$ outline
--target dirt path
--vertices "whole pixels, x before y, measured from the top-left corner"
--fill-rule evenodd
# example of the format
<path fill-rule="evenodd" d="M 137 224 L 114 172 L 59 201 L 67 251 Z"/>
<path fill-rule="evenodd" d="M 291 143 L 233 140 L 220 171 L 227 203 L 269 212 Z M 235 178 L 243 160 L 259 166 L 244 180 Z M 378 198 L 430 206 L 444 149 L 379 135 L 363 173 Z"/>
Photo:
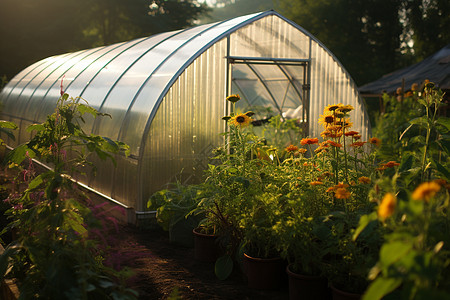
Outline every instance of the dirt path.
<path fill-rule="evenodd" d="M 193 248 L 187 248 L 174 245 L 169 242 L 168 234 L 159 229 L 146 230 L 131 226 L 121 226 L 120 235 L 127 241 L 122 244 L 123 253 L 134 251 L 142 254 L 130 261 L 135 274 L 129 285 L 138 291 L 141 299 L 166 299 L 177 289 L 181 299 L 252 299 L 288 299 L 288 291 L 287 284 L 274 291 L 262 291 L 249 289 L 246 284 L 245 277 L 241 272 L 236 270 L 227 280 L 221 281 L 214 276 L 214 263 L 197 262 L 194 258 L 194 252 Z"/>

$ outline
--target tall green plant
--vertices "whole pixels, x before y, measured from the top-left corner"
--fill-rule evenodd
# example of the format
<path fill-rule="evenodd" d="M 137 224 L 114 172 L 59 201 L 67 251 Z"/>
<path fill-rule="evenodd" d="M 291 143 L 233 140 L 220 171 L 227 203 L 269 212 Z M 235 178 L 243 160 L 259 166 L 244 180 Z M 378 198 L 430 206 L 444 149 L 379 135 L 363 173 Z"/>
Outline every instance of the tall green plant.
<path fill-rule="evenodd" d="M 6 201 L 12 206 L 8 212 L 12 220 L 9 227 L 17 233 L 17 238 L 6 247 L 5 251 L 0 257 L 0 275 L 3 279 L 5 276 L 17 278 L 22 299 L 40 298 L 51 299 L 86 299 L 96 297 L 104 299 L 136 299 L 136 294 L 133 290 L 125 288 L 120 281 L 122 275 L 102 265 L 102 257 L 97 254 L 95 241 L 89 238 L 89 229 L 100 225 L 93 216 L 91 210 L 81 202 L 82 196 L 77 190 L 71 176 L 80 172 L 82 166 L 91 165 L 87 156 L 93 152 L 103 159 L 109 158 L 113 160 L 113 155 L 121 152 L 128 153 L 128 145 L 98 136 L 85 133 L 81 127 L 86 113 L 95 117 L 102 115 L 87 104 L 79 102 L 78 98 L 69 98 L 69 94 L 61 93 L 56 110 L 44 123 L 30 126 L 27 130 L 36 132 L 35 136 L 28 142 L 17 147 L 7 155 L 6 162 L 11 166 L 17 166 L 21 169 L 16 180 L 18 188 Z M 33 157 L 45 162 L 54 167 L 37 175 L 34 169 Z"/>

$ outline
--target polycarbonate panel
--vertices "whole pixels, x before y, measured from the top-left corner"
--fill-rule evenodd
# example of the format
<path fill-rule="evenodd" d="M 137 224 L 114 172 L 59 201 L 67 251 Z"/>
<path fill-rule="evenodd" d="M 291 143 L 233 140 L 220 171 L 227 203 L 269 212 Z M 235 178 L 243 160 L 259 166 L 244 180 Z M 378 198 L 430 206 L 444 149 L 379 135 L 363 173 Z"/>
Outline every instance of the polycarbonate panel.
<path fill-rule="evenodd" d="M 231 56 L 261 57 L 278 58 L 309 59 L 309 42 L 310 38 L 288 23 L 276 15 L 269 15 L 255 21 L 233 33 L 231 41 L 230 52 Z"/>
<path fill-rule="evenodd" d="M 322 114 L 325 107 L 332 104 L 341 103 L 351 105 L 356 109 L 349 113 L 353 124 L 352 130 L 360 132 L 362 136 L 362 140 L 366 140 L 369 134 L 370 128 L 369 120 L 362 99 L 360 98 L 355 85 L 348 74 L 330 53 L 315 41 L 312 45 L 311 55 L 312 59 L 311 64 L 311 81 L 310 104 L 310 136 L 319 136 L 323 129 L 317 122 L 318 117 Z"/>
<path fill-rule="evenodd" d="M 158 99 L 162 99 L 164 91 L 168 89 L 170 83 L 183 67 L 187 67 L 189 61 L 199 52 L 205 51 L 205 46 L 217 39 L 235 26 L 258 14 L 240 17 L 225 22 L 212 24 L 196 27 L 176 36 L 174 39 L 182 41 L 179 48 L 174 50 L 152 75 L 137 96 L 124 121 L 124 126 L 121 130 L 120 140 L 126 141 L 130 145 L 131 153 L 138 155 L 143 136 L 139 133 L 146 133 L 145 130 L 148 130 L 147 126 L 151 121 L 149 122 L 150 113 L 155 113 L 157 108 L 149 111 L 150 106 L 152 109 L 157 103 Z M 139 134 L 136 139 L 136 132 Z"/>
<path fill-rule="evenodd" d="M 142 200 L 143 205 L 152 193 L 177 180 L 184 182 L 197 181 L 203 176 L 203 171 L 207 166 L 207 159 L 213 149 L 223 144 L 223 139 L 219 134 L 225 130 L 225 123 L 221 118 L 225 113 L 226 83 L 226 41 L 222 41 L 215 44 L 194 61 L 180 76 L 170 89 L 164 98 L 154 118 L 147 135 L 142 163 L 144 167 L 141 186 L 143 189 Z M 145 209 L 145 206 L 138 206 L 138 209 Z"/>
<path fill-rule="evenodd" d="M 63 75 L 64 75 L 63 86 L 63 90 L 71 97 L 75 98 L 79 96 L 84 88 L 89 82 L 90 78 L 80 76 L 87 70 L 90 70 L 91 66 L 98 60 L 106 54 L 116 48 L 123 44 L 118 44 L 109 46 L 97 48 L 92 52 L 89 51 L 87 55 L 77 64 L 65 73 L 66 74 L 61 74 L 61 80 Z M 60 95 L 59 90 L 57 94 L 50 94 L 48 93 L 42 102 L 41 108 L 37 110 L 35 119 L 40 122 L 44 122 L 48 113 L 53 111 Z M 95 68 L 92 73 L 97 70 Z M 94 66 L 98 68 L 98 65 Z"/>
<path fill-rule="evenodd" d="M 157 35 L 145 40 L 131 48 L 125 53 L 114 60 L 111 64 L 115 72 L 110 74 L 111 81 L 109 83 L 111 88 L 108 93 L 104 98 L 99 110 L 102 112 L 110 114 L 112 118 L 97 118 L 95 122 L 95 127 L 92 131 L 97 134 L 114 138 L 117 138 L 126 112 L 138 90 L 148 77 L 149 71 L 149 64 L 154 58 L 151 51 L 160 43 L 180 32 L 176 31 Z M 107 69 L 112 69 L 109 65 Z"/>

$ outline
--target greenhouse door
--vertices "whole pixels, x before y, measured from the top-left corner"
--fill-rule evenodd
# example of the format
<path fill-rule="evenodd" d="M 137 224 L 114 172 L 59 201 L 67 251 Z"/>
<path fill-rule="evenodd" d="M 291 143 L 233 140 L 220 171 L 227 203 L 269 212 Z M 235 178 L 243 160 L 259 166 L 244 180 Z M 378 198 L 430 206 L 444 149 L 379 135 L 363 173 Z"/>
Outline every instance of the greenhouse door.
<path fill-rule="evenodd" d="M 252 117 L 255 121 L 254 124 L 259 125 L 266 123 L 273 117 L 278 116 L 282 122 L 290 120 L 291 124 L 295 123 L 301 130 L 301 136 L 308 136 L 309 89 L 308 68 L 308 60 L 257 58 L 228 57 L 228 62 L 231 70 L 230 87 L 231 94 L 237 94 L 241 95 L 242 100 L 238 102 L 237 109 L 243 112 L 252 111 L 256 114 Z"/>

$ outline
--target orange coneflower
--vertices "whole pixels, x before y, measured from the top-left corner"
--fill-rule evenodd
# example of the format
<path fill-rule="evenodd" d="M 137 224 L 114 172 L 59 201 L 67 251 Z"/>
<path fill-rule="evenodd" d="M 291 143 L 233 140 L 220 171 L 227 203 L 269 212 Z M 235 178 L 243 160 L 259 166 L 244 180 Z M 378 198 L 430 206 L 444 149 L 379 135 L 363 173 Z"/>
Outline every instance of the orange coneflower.
<path fill-rule="evenodd" d="M 395 166 L 399 166 L 401 164 L 394 161 L 390 161 L 384 164 L 384 166 L 388 168 L 391 168 Z"/>
<path fill-rule="evenodd" d="M 397 201 L 396 197 L 392 194 L 391 193 L 387 193 L 383 198 L 381 203 L 378 209 L 378 216 L 383 219 L 385 219 L 389 217 L 394 213 L 396 206 Z"/>
<path fill-rule="evenodd" d="M 362 176 L 358 178 L 358 181 L 363 184 L 368 184 L 372 181 L 371 180 L 370 178 L 365 176 Z"/>
<path fill-rule="evenodd" d="M 335 191 L 335 197 L 338 199 L 346 199 L 350 198 L 351 195 L 349 191 L 345 188 L 337 188 Z"/>
<path fill-rule="evenodd" d="M 311 184 L 310 185 L 316 186 L 317 185 L 321 185 L 324 183 L 320 181 L 313 181 L 309 183 Z"/>
<path fill-rule="evenodd" d="M 306 145 L 306 144 L 310 145 L 314 144 L 318 144 L 318 138 L 305 138 L 301 140 L 301 145 Z"/>
<path fill-rule="evenodd" d="M 341 147 L 343 146 L 339 143 L 337 143 L 331 140 L 327 140 L 327 143 L 335 147 Z"/>
<path fill-rule="evenodd" d="M 363 145 L 367 142 L 355 142 L 353 143 L 348 146 L 353 147 L 357 148 L 355 147 L 360 147 L 365 146 Z"/>
<path fill-rule="evenodd" d="M 348 131 L 350 132 L 346 132 L 345 135 L 346 136 L 352 136 L 360 134 L 359 133 L 355 131 Z"/>
<path fill-rule="evenodd" d="M 293 145 L 289 145 L 289 146 L 285 148 L 285 151 L 289 153 L 293 153 L 299 150 L 299 148 L 297 146 Z"/>
<path fill-rule="evenodd" d="M 429 182 L 425 182 L 419 185 L 414 191 L 412 195 L 412 199 L 417 200 L 425 200 L 427 203 L 441 188 L 441 186 L 437 183 L 433 181 Z"/>
<path fill-rule="evenodd" d="M 380 146 L 381 144 L 381 140 L 375 137 L 373 137 L 369 139 L 369 143 L 373 144 L 377 146 Z"/>

